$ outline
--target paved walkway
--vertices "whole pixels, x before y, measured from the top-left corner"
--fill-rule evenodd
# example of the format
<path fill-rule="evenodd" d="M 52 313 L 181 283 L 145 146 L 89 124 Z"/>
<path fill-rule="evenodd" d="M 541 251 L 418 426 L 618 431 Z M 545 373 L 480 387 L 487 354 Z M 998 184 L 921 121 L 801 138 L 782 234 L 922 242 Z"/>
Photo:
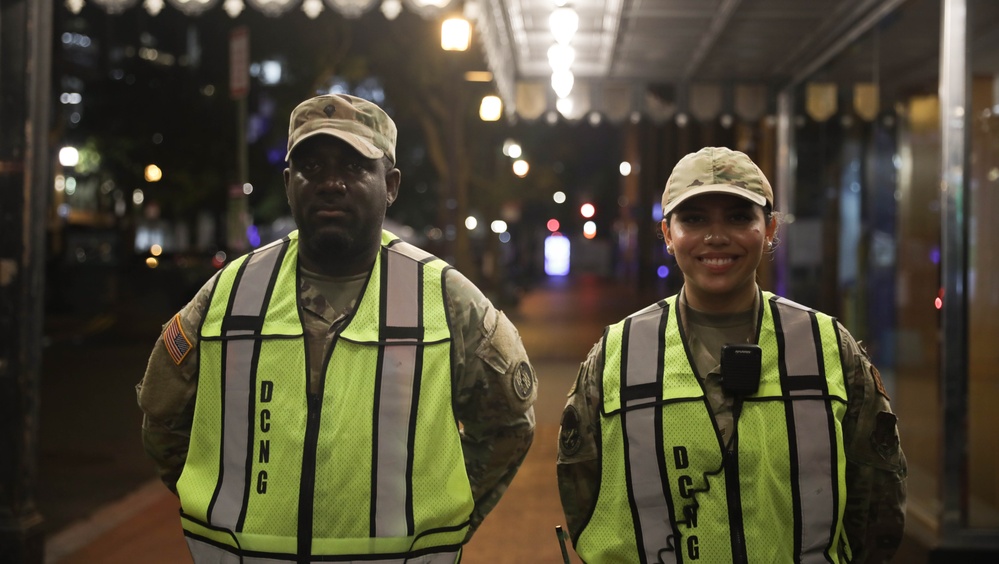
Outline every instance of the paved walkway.
<path fill-rule="evenodd" d="M 191 562 L 181 531 L 177 499 L 152 477 L 152 465 L 143 458 L 138 441 L 139 409 L 88 410 L 78 425 L 50 415 L 65 410 L 71 420 L 83 397 L 97 393 L 105 405 L 135 405 L 131 387 L 139 378 L 162 316 L 149 311 L 151 333 L 107 335 L 103 344 L 86 341 L 74 347 L 51 346 L 55 352 L 73 351 L 68 358 L 47 359 L 47 377 L 42 426 L 42 485 L 39 496 L 44 517 L 59 525 L 46 541 L 46 562 L 65 564 L 182 564 Z M 554 280 L 526 294 L 519 305 L 506 311 L 517 327 L 539 376 L 539 394 L 536 406 L 537 428 L 535 442 L 511 487 L 465 549 L 463 564 L 561 564 L 562 558 L 554 528 L 564 523 L 556 485 L 555 465 L 558 425 L 565 398 L 581 361 L 607 325 L 655 300 L 654 296 L 639 297 L 634 290 L 608 280 L 588 277 Z M 914 539 L 918 531 L 913 526 L 893 562 L 911 564 L 928 562 L 925 549 Z M 91 363 L 101 367 L 107 356 L 115 356 L 115 370 L 87 371 Z M 571 563 L 580 563 L 570 547 Z"/>

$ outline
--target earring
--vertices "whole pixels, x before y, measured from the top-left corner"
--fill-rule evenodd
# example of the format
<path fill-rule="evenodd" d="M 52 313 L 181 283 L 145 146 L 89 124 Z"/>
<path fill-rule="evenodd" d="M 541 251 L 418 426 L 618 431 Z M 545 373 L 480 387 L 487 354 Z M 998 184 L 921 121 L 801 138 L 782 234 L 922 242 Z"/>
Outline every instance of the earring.
<path fill-rule="evenodd" d="M 768 250 L 772 250 L 774 246 L 773 243 L 773 241 L 769 241 L 767 242 Z"/>
<path fill-rule="evenodd" d="M 668 245 L 667 244 L 666 249 L 667 253 L 671 255 L 673 254 L 673 250 L 672 246 Z"/>

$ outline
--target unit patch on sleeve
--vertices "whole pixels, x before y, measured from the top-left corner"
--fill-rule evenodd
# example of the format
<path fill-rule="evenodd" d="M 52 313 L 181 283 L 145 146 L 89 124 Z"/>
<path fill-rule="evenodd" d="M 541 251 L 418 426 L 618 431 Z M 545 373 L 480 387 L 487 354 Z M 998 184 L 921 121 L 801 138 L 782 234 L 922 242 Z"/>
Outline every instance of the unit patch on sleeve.
<path fill-rule="evenodd" d="M 521 362 L 516 371 L 513 377 L 513 384 L 514 390 L 518 398 L 522 400 L 526 400 L 530 397 L 534 387 L 534 375 L 531 368 L 527 362 Z"/>
<path fill-rule="evenodd" d="M 580 433 L 580 424 L 578 415 L 574 406 L 568 404 L 563 413 L 560 425 L 559 445 L 562 456 L 571 456 L 577 453 L 582 445 L 582 441 Z"/>
<path fill-rule="evenodd" d="M 163 334 L 163 340 L 168 352 L 175 364 L 180 365 L 190 350 L 192 346 L 190 342 L 186 336 L 180 323 L 180 316 L 178 313 L 168 325 Z"/>
<path fill-rule="evenodd" d="M 872 365 L 871 368 L 871 372 L 874 379 L 876 388 L 878 393 L 882 395 L 886 400 L 891 400 L 884 386 L 879 372 L 877 368 Z"/>

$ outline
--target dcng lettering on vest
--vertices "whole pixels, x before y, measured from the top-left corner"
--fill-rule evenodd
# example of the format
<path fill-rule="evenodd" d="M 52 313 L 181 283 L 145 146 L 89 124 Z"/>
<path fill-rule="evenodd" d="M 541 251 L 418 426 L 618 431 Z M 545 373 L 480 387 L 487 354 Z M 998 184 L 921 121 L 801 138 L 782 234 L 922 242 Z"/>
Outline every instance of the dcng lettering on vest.
<path fill-rule="evenodd" d="M 693 480 L 689 474 L 680 474 L 677 478 L 677 485 L 681 497 L 689 501 L 684 504 L 682 508 L 684 519 L 678 523 L 685 524 L 688 529 L 697 529 L 697 505 L 694 496 Z M 673 450 L 674 463 L 677 470 L 683 470 L 689 468 L 689 460 L 687 449 L 683 446 L 675 446 Z M 686 536 L 686 545 L 687 557 L 691 560 L 699 560 L 699 542 L 696 534 Z"/>
<path fill-rule="evenodd" d="M 269 461 L 269 453 L 270 441 L 266 436 L 269 431 L 271 426 L 270 421 L 271 414 L 269 409 L 264 408 L 259 411 L 259 430 L 261 434 L 261 438 L 259 442 L 258 457 L 258 463 L 266 465 Z M 260 394 L 258 400 L 260 404 L 269 403 L 272 399 L 274 386 L 272 381 L 261 380 Z M 261 468 L 257 474 L 256 487 L 257 494 L 267 494 L 267 480 L 268 476 L 266 468 Z"/>

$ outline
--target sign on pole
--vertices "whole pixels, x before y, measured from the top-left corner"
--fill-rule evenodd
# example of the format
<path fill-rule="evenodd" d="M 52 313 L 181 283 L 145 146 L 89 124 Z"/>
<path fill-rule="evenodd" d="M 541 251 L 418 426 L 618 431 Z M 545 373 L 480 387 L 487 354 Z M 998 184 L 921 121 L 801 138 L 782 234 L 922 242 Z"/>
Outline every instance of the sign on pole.
<path fill-rule="evenodd" d="M 247 95 L 249 88 L 249 61 L 250 57 L 249 46 L 249 35 L 247 27 L 241 26 L 231 31 L 229 44 L 230 66 L 230 95 L 232 99 L 240 99 Z"/>

